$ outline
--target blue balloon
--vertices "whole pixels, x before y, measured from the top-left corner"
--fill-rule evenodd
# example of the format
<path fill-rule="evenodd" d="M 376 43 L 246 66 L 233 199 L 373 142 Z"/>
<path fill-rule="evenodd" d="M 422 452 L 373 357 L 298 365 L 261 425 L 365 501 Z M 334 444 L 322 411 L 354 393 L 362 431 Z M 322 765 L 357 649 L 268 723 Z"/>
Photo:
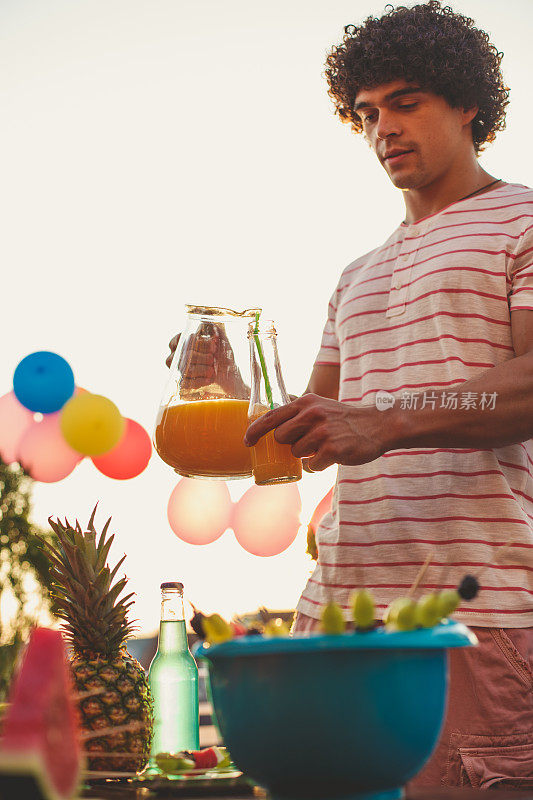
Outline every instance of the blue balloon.
<path fill-rule="evenodd" d="M 18 401 L 30 411 L 44 413 L 52 413 L 60 410 L 74 393 L 75 388 L 74 375 L 70 366 L 66 360 L 53 352 L 39 351 L 26 356 L 18 365 L 14 373 L 13 386 L 15 395 Z"/>

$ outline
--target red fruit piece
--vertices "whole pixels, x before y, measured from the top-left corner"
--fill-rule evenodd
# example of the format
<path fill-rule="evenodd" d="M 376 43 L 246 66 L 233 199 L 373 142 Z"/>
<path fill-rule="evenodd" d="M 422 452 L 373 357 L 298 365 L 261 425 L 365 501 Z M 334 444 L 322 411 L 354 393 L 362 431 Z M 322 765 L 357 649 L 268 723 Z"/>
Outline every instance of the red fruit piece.
<path fill-rule="evenodd" d="M 237 637 L 246 635 L 247 631 L 246 627 L 242 624 L 237 622 L 231 622 L 230 625 L 232 629 L 234 637 Z"/>
<path fill-rule="evenodd" d="M 191 754 L 195 762 L 197 769 L 210 769 L 216 767 L 220 760 L 218 752 L 215 746 L 198 751 L 192 751 Z"/>
<path fill-rule="evenodd" d="M 9 707 L 5 718 L 0 759 L 0 797 L 29 797 L 29 784 L 33 781 L 32 796 L 60 800 L 73 797 L 80 777 L 81 759 L 79 733 L 72 693 L 71 678 L 62 637 L 59 632 L 44 628 L 38 628 L 33 631 L 19 671 L 12 684 Z"/>

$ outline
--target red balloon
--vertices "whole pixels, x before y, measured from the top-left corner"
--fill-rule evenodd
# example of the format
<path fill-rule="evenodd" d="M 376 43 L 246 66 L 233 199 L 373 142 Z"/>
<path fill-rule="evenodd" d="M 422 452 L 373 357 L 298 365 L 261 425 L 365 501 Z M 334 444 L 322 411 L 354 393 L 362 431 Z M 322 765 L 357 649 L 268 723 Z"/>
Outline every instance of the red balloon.
<path fill-rule="evenodd" d="M 230 525 L 231 517 L 232 503 L 226 483 L 222 481 L 181 478 L 170 497 L 167 512 L 169 523 L 176 536 L 189 544 L 200 545 L 210 544 L 219 538 Z"/>
<path fill-rule="evenodd" d="M 34 414 L 19 403 L 13 390 L 0 398 L 0 455 L 5 464 L 9 464 L 17 461 L 17 451 L 19 442 L 23 434 L 34 422 Z"/>
<path fill-rule="evenodd" d="M 117 445 L 110 451 L 100 456 L 91 459 L 98 470 L 108 477 L 120 480 L 132 479 L 142 473 L 148 464 L 151 456 L 152 448 L 150 437 L 144 428 L 132 419 L 125 418 L 125 432 Z"/>
<path fill-rule="evenodd" d="M 334 487 L 332 487 L 326 495 L 322 499 L 316 507 L 311 518 L 309 525 L 315 534 L 319 524 L 324 516 L 330 511 L 332 502 Z"/>
<path fill-rule="evenodd" d="M 264 557 L 277 555 L 287 549 L 295 539 L 300 525 L 301 498 L 298 489 L 294 483 L 271 486 L 252 486 L 243 496 L 234 508 L 231 524 L 239 544 L 251 554 Z"/>
<path fill-rule="evenodd" d="M 63 438 L 60 427 L 60 411 L 52 414 L 46 414 L 41 421 L 33 423 L 25 432 L 21 438 L 18 447 L 17 460 L 34 480 L 49 483 L 59 481 L 67 477 L 84 457 L 70 448 Z"/>

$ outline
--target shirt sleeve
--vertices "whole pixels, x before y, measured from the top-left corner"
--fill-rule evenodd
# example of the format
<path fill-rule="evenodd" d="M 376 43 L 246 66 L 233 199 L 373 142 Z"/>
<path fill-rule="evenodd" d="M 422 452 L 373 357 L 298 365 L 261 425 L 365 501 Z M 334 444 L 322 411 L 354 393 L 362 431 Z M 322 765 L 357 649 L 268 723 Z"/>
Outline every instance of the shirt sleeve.
<path fill-rule="evenodd" d="M 517 247 L 510 264 L 510 290 L 508 298 L 511 311 L 521 309 L 533 310 L 533 227 L 524 232 L 518 241 Z"/>
<path fill-rule="evenodd" d="M 339 293 L 337 288 L 331 298 L 328 305 L 328 314 L 326 323 L 324 327 L 321 344 L 314 366 L 321 365 L 340 365 L 340 349 L 336 331 L 336 318 L 339 299 Z"/>

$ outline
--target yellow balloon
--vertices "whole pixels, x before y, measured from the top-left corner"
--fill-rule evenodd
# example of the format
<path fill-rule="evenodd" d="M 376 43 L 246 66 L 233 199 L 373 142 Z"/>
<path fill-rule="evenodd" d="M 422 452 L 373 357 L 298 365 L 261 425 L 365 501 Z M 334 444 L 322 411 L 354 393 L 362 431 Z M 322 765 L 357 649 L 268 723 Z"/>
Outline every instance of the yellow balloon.
<path fill-rule="evenodd" d="M 125 422 L 116 405 L 106 397 L 86 392 L 73 397 L 65 405 L 62 410 L 60 423 L 63 436 L 68 444 L 79 453 L 89 456 L 98 456 L 110 451 L 120 440 L 124 432 Z"/>

